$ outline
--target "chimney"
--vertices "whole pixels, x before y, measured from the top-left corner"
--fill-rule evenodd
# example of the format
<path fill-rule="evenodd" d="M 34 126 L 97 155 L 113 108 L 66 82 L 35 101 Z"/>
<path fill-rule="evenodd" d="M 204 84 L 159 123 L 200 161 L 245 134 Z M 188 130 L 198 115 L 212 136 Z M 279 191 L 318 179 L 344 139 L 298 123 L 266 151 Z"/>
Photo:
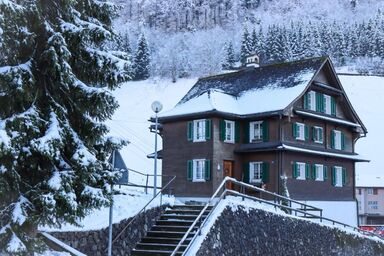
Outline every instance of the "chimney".
<path fill-rule="evenodd" d="M 255 68 L 259 67 L 259 56 L 255 53 L 253 54 L 251 54 L 246 57 L 246 59 L 245 66 L 248 67 L 255 67 Z"/>

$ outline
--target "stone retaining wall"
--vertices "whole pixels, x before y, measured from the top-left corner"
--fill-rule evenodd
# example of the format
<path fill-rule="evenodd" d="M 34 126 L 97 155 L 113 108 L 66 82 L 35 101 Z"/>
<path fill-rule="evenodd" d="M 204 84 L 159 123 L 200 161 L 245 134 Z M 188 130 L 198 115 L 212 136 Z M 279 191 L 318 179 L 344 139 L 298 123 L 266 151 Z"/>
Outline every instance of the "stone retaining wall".
<path fill-rule="evenodd" d="M 108 227 L 101 230 L 97 230 L 77 232 L 50 232 L 50 234 L 72 247 L 87 255 L 94 256 L 103 256 L 107 254 L 108 240 Z M 125 256 L 130 255 L 130 253 L 136 244 L 154 224 L 164 210 L 165 206 L 161 208 L 155 208 L 148 210 L 144 213 L 140 214 L 137 218 L 123 234 L 113 245 L 113 250 L 112 255 L 117 256 L 123 255 Z M 132 218 L 130 218 L 113 225 L 113 238 L 130 222 Z"/>
<path fill-rule="evenodd" d="M 221 256 L 230 255 L 304 255 L 312 256 L 317 255 L 321 256 L 325 255 L 329 256 L 334 255 L 362 255 L 366 256 L 375 255 L 384 255 L 384 243 L 382 243 L 344 232 L 337 229 L 298 219 L 283 216 L 261 210 L 254 209 L 249 211 L 239 206 L 237 211 L 232 211 L 230 207 L 225 208 L 220 217 L 217 219 L 197 253 L 198 256 L 215 255 Z"/>

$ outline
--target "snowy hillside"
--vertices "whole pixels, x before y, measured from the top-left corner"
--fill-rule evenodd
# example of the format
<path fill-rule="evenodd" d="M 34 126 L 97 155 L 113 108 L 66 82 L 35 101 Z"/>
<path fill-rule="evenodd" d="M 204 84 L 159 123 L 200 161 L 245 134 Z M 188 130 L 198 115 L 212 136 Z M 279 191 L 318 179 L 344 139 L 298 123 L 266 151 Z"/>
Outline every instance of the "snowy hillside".
<path fill-rule="evenodd" d="M 154 151 L 154 134 L 150 133 L 148 128 L 150 124 L 148 120 L 153 114 L 150 105 L 155 99 L 160 101 L 164 104 L 163 112 L 171 109 L 184 95 L 193 85 L 198 79 L 180 79 L 175 84 L 167 80 L 150 80 L 138 82 L 129 82 L 122 85 L 120 89 L 116 90 L 114 94 L 120 104 L 120 108 L 116 112 L 112 120 L 108 122 L 112 134 L 129 140 L 132 142 L 121 151 L 122 155 L 128 167 L 140 171 L 147 173 L 153 173 L 153 160 L 147 158 L 146 156 Z M 368 129 L 368 133 L 366 138 L 361 138 L 356 145 L 356 151 L 372 161 L 369 163 L 357 163 L 358 184 L 361 182 L 369 182 L 365 179 L 371 179 L 380 174 L 384 165 L 384 159 L 378 150 L 383 142 L 381 130 L 384 125 L 384 120 L 381 112 L 384 106 L 382 99 L 384 99 L 384 77 L 354 76 L 340 76 L 341 81 L 356 111 Z M 144 178 L 137 175 L 131 174 L 131 181 L 144 183 Z"/>

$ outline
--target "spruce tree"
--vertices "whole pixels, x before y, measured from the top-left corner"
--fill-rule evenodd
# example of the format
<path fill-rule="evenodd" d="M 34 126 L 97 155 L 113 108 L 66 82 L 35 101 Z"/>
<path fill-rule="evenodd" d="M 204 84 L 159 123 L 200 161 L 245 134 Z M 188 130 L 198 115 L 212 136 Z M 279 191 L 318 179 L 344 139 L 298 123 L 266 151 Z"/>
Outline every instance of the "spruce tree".
<path fill-rule="evenodd" d="M 222 65 L 222 68 L 226 70 L 230 70 L 234 68 L 236 60 L 235 61 L 235 56 L 234 49 L 232 43 L 233 42 L 229 42 L 225 49 L 226 54 L 225 59 Z"/>
<path fill-rule="evenodd" d="M 139 36 L 138 44 L 134 59 L 134 66 L 135 64 L 134 72 L 134 76 L 136 80 L 143 80 L 149 78 L 150 74 L 150 57 L 149 50 L 146 39 L 143 33 Z"/>
<path fill-rule="evenodd" d="M 117 178 L 107 161 L 112 150 L 119 147 L 122 143 L 112 138 L 107 137 L 108 128 L 102 123 L 111 117 L 118 105 L 110 91 L 116 88 L 119 83 L 129 79 L 128 62 L 109 53 L 106 49 L 105 43 L 114 39 L 111 24 L 117 10 L 115 6 L 102 0 L 61 1 L 57 0 L 0 0 L 0 209 L 0 255 L 28 255 L 45 248 L 36 235 L 37 225 L 45 225 L 59 227 L 63 223 L 80 224 L 80 220 L 92 209 L 109 204 L 111 197 L 108 184 Z"/>
<path fill-rule="evenodd" d="M 252 50 L 252 44 L 250 35 L 247 28 L 246 29 L 245 27 L 244 32 L 242 37 L 241 48 L 240 56 L 242 64 L 245 64 L 246 58 L 248 56 L 253 53 Z"/>

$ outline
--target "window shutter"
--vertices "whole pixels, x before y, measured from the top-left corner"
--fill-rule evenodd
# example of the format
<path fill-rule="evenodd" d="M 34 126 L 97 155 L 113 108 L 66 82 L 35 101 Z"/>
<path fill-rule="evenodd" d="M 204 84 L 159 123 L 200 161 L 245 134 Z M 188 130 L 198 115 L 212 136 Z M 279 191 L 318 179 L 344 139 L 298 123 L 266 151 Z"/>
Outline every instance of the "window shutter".
<path fill-rule="evenodd" d="M 336 116 L 336 105 L 335 98 L 333 97 L 331 97 L 331 115 Z"/>
<path fill-rule="evenodd" d="M 305 175 L 306 179 L 310 179 L 311 178 L 310 173 L 310 165 L 306 163 L 305 166 Z"/>
<path fill-rule="evenodd" d="M 188 125 L 187 130 L 188 130 L 187 133 L 187 137 L 188 141 L 193 141 L 193 122 L 191 121 L 189 121 L 187 127 Z"/>
<path fill-rule="evenodd" d="M 192 181 L 193 179 L 193 162 L 192 160 L 188 160 L 187 163 L 187 179 L 188 181 Z"/>
<path fill-rule="evenodd" d="M 297 128 L 297 124 L 296 123 L 292 123 L 293 138 L 297 138 L 298 137 L 297 134 L 298 129 Z"/>
<path fill-rule="evenodd" d="M 309 140 L 309 129 L 308 125 L 306 125 L 304 126 L 305 140 Z"/>
<path fill-rule="evenodd" d="M 292 177 L 296 179 L 298 176 L 297 169 L 297 165 L 295 161 L 292 165 Z"/>
<path fill-rule="evenodd" d="M 334 167 L 332 167 L 332 185 L 335 186 L 336 182 L 336 168 Z"/>
<path fill-rule="evenodd" d="M 316 166 L 314 163 L 312 166 L 312 179 L 315 180 L 316 178 L 316 173 L 317 169 L 316 171 Z"/>
<path fill-rule="evenodd" d="M 211 167 L 210 160 L 205 160 L 205 180 L 208 181 L 211 179 Z"/>
<path fill-rule="evenodd" d="M 331 148 L 334 149 L 335 147 L 335 134 L 334 130 L 331 130 Z"/>
<path fill-rule="evenodd" d="M 324 95 L 320 93 L 320 112 L 325 112 L 325 105 L 324 107 L 325 104 Z"/>
<path fill-rule="evenodd" d="M 239 122 L 235 122 L 235 143 L 239 143 L 240 139 L 240 124 Z"/>
<path fill-rule="evenodd" d="M 223 141 L 225 140 L 225 136 L 226 130 L 225 120 L 220 120 L 219 127 L 220 125 L 219 129 L 220 127 L 220 140 Z"/>
<path fill-rule="evenodd" d="M 323 166 L 323 179 L 326 180 L 328 179 L 328 173 L 327 168 L 328 170 L 327 166 Z"/>
<path fill-rule="evenodd" d="M 243 181 L 247 183 L 250 183 L 249 167 L 249 163 L 245 163 L 244 165 L 243 163 Z"/>
<path fill-rule="evenodd" d="M 311 130 L 312 132 L 312 140 L 315 141 L 316 139 L 316 128 L 314 127 L 313 126 Z"/>
<path fill-rule="evenodd" d="M 262 124 L 263 136 L 263 141 L 265 142 L 269 140 L 269 124 L 267 120 L 264 120 Z"/>
<path fill-rule="evenodd" d="M 319 141 L 323 142 L 323 129 L 321 128 L 319 128 Z"/>
<path fill-rule="evenodd" d="M 250 141 L 250 133 L 249 129 L 250 127 L 250 123 L 248 122 L 246 122 L 244 126 L 244 143 L 249 143 Z"/>
<path fill-rule="evenodd" d="M 205 130 L 205 136 L 206 140 L 212 139 L 211 138 L 211 121 L 210 119 L 206 119 Z"/>
<path fill-rule="evenodd" d="M 343 186 L 346 185 L 347 179 L 347 175 L 346 168 L 343 167 L 342 170 L 342 182 Z"/>
<path fill-rule="evenodd" d="M 321 112 L 323 112 L 323 103 L 324 99 L 323 94 L 316 92 L 316 111 Z"/>
<path fill-rule="evenodd" d="M 345 148 L 345 135 L 342 131 L 341 133 L 341 149 L 344 150 Z"/>
<path fill-rule="evenodd" d="M 262 165 L 262 179 L 263 183 L 268 183 L 269 181 L 269 163 L 265 162 L 263 162 Z"/>
<path fill-rule="evenodd" d="M 309 97 L 308 93 L 306 93 L 304 94 L 304 98 L 303 105 L 304 109 L 309 109 L 308 98 Z"/>

